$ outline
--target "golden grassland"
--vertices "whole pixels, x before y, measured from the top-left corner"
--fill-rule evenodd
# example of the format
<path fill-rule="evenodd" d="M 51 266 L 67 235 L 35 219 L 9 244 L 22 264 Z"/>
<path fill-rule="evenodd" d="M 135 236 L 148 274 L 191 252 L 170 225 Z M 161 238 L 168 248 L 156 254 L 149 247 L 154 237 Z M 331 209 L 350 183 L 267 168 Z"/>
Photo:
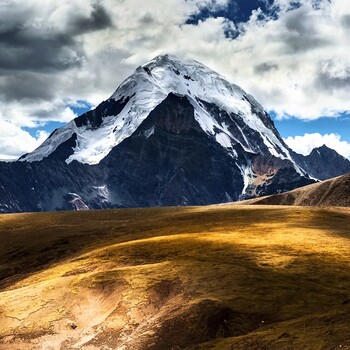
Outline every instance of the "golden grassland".
<path fill-rule="evenodd" d="M 341 208 L 286 207 L 272 206 L 211 206 L 199 207 L 115 210 L 1 215 L 0 221 L 0 350 L 44 349 L 125 350 L 162 349 L 215 349 L 219 350 L 282 349 L 350 349 L 350 209 Z"/>

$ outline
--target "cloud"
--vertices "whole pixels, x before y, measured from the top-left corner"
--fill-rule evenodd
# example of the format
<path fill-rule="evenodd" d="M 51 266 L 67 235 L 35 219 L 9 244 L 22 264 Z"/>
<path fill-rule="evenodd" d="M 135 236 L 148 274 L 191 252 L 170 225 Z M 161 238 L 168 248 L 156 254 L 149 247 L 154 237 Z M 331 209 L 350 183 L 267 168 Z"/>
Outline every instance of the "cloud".
<path fill-rule="evenodd" d="M 71 18 L 68 28 L 71 33 L 75 35 L 80 34 L 96 31 L 108 28 L 113 26 L 113 20 L 109 15 L 106 10 L 100 3 L 96 3 L 91 5 L 91 12 L 88 17 L 82 16 L 81 15 Z"/>
<path fill-rule="evenodd" d="M 320 63 L 319 74 L 317 78 L 318 85 L 322 88 L 329 92 L 336 92 L 337 90 L 346 88 L 346 89 L 350 88 L 350 64 L 346 60 L 340 59 L 337 60 L 331 59 Z"/>
<path fill-rule="evenodd" d="M 341 23 L 345 28 L 349 28 L 350 26 L 350 15 L 345 15 L 341 17 Z"/>
<path fill-rule="evenodd" d="M 74 41 L 74 38 L 67 33 L 56 28 L 43 21 L 43 18 L 39 19 L 33 19 L 37 16 L 39 9 L 29 6 L 20 6 L 16 1 L 0 6 L 0 68 L 3 72 L 6 70 L 23 70 L 46 71 L 65 70 L 73 67 L 79 65 L 82 53 L 78 43 Z M 47 15 L 43 12 L 42 15 Z"/>
<path fill-rule="evenodd" d="M 340 154 L 346 158 L 350 158 L 350 143 L 342 140 L 340 135 L 332 133 L 322 135 L 318 133 L 311 134 L 305 134 L 302 136 L 289 137 L 284 140 L 290 148 L 296 152 L 301 154 L 306 155 L 310 154 L 313 149 L 325 145 L 335 150 Z"/>
<path fill-rule="evenodd" d="M 187 21 L 205 8 L 212 12 L 225 9 L 232 10 L 232 1 L 224 0 L 80 0 L 45 1 L 33 0 L 0 0 L 0 123 L 9 123 L 17 127 L 34 127 L 51 120 L 64 121 L 75 115 L 67 107 L 80 99 L 94 105 L 109 97 L 121 82 L 139 66 L 159 54 L 168 53 L 200 61 L 224 75 L 256 97 L 267 110 L 274 110 L 280 119 L 291 115 L 304 119 L 315 119 L 321 116 L 335 116 L 344 111 L 350 111 L 350 100 L 348 96 L 350 80 L 350 41 L 350 7 L 342 0 L 302 0 L 298 1 L 284 0 L 264 1 L 265 7 L 270 7 L 270 11 L 255 10 L 246 23 L 233 23 L 229 18 L 204 18 L 193 25 Z"/>
<path fill-rule="evenodd" d="M 322 116 L 335 116 L 344 111 L 350 110 L 350 100 L 346 98 L 348 89 L 347 73 L 350 69 L 350 61 L 346 52 L 350 50 L 348 38 L 350 29 L 340 25 L 344 20 L 344 15 L 350 12 L 343 2 L 338 0 L 318 2 L 303 0 L 298 8 L 290 10 L 290 1 L 279 1 L 280 5 L 277 19 L 273 19 L 256 11 L 247 23 L 243 24 L 239 38 L 230 44 L 230 61 L 227 65 L 223 64 L 224 56 L 218 57 L 215 65 L 224 67 L 224 73 L 252 94 L 269 110 L 274 110 L 280 118 L 294 116 L 303 119 L 316 119 Z M 265 70 L 267 62 L 278 65 L 278 69 Z M 219 51 L 223 52 L 228 50 L 220 43 Z M 339 72 L 346 72 L 340 76 Z"/>
<path fill-rule="evenodd" d="M 0 160 L 11 160 L 16 159 L 23 154 L 29 151 L 32 151 L 40 145 L 49 135 L 45 131 L 41 130 L 38 131 L 36 137 L 31 136 L 28 132 L 23 130 L 19 127 L 16 126 L 11 123 L 0 120 Z"/>
<path fill-rule="evenodd" d="M 277 70 L 278 68 L 278 64 L 266 62 L 264 62 L 254 67 L 255 72 L 258 74 L 262 74 L 267 73 L 273 70 Z"/>

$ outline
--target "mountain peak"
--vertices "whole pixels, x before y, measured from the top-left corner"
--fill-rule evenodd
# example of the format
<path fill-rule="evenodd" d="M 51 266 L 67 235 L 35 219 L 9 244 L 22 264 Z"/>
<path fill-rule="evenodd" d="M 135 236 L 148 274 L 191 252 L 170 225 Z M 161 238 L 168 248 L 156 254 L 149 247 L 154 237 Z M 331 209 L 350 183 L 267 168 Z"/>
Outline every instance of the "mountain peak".
<path fill-rule="evenodd" d="M 195 60 L 190 59 L 186 59 L 175 55 L 166 53 L 167 54 L 161 54 L 156 56 L 147 63 L 144 64 L 140 67 L 155 66 L 162 66 L 170 64 L 175 65 L 179 65 L 184 66 L 190 64 L 204 66 L 203 64 Z"/>
<path fill-rule="evenodd" d="M 141 66 L 147 66 L 150 64 L 156 64 L 161 65 L 167 62 L 184 62 L 184 60 L 179 58 L 178 56 L 172 55 L 167 53 L 165 54 L 161 54 L 156 56 L 147 63 Z"/>
<path fill-rule="evenodd" d="M 258 102 L 239 87 L 227 81 L 224 77 L 197 61 L 181 59 L 173 55 L 165 54 L 156 57 L 144 65 L 138 67 L 134 73 L 125 80 L 121 84 L 108 100 L 103 102 L 93 111 L 88 112 L 72 121 L 64 127 L 57 130 L 35 151 L 22 157 L 20 161 L 39 161 L 55 153 L 69 163 L 74 160 L 89 164 L 97 164 L 108 155 L 111 150 L 133 134 L 154 109 L 164 101 L 170 93 L 186 97 L 194 109 L 194 118 L 206 134 L 214 139 L 234 157 L 238 156 L 234 149 L 238 143 L 247 152 L 258 154 L 262 152 L 267 152 L 276 157 L 293 161 L 286 146 L 273 125 L 272 121 Z M 69 149 L 62 152 L 56 152 L 62 143 L 69 143 Z M 256 136 L 245 137 L 246 132 Z M 298 172 L 303 173 L 297 166 Z"/>
<path fill-rule="evenodd" d="M 311 152 L 311 154 L 315 154 L 315 153 L 320 155 L 323 154 L 328 154 L 326 155 L 333 154 L 335 156 L 343 158 L 345 158 L 337 152 L 337 151 L 332 148 L 329 147 L 325 144 L 322 145 L 322 146 L 314 148 Z"/>
<path fill-rule="evenodd" d="M 293 153 L 284 142 L 267 113 L 253 97 L 209 68 L 195 61 L 185 60 L 169 55 L 162 55 L 139 67 L 121 84 L 112 96 L 94 109 L 76 118 L 63 127 L 55 130 L 39 148 L 7 167 L 5 188 L 10 188 L 2 210 L 50 210 L 71 208 L 73 204 L 77 209 L 90 208 L 172 205 L 200 205 L 231 201 L 285 191 L 314 182 L 308 175 L 323 173 L 348 168 L 341 159 L 334 167 L 334 155 L 323 156 L 322 148 L 314 157 L 304 157 Z M 19 177 L 13 182 L 13 169 L 19 169 Z M 25 164 L 21 162 L 36 162 L 33 164 Z M 17 183 L 23 184 L 17 189 Z"/>
<path fill-rule="evenodd" d="M 322 144 L 324 145 L 314 148 L 317 150 L 334 150 L 332 149 L 325 144 Z"/>
<path fill-rule="evenodd" d="M 341 175 L 350 172 L 350 161 L 346 158 L 333 149 L 324 144 L 322 146 L 315 148 L 311 151 L 309 155 L 305 156 L 294 154 L 294 158 L 309 175 L 314 179 L 323 180 Z"/>

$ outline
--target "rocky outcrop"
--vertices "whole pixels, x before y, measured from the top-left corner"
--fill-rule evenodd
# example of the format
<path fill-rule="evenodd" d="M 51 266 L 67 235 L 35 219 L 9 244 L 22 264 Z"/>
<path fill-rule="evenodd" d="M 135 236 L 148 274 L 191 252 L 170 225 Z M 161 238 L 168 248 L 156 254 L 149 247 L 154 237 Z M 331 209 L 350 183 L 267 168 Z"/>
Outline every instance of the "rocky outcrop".
<path fill-rule="evenodd" d="M 293 157 L 307 172 L 310 176 L 319 180 L 323 180 L 339 176 L 350 172 L 350 161 L 339 154 L 335 150 L 328 148 L 325 144 L 321 147 L 313 149 L 311 153 L 307 156 L 302 155 L 294 153 Z"/>
<path fill-rule="evenodd" d="M 323 206 L 346 207 L 350 207 L 350 173 L 342 176 L 327 180 L 307 186 L 295 189 L 295 190 L 275 195 L 243 201 L 242 204 L 280 205 L 285 205 L 292 206 L 290 205 L 305 206 Z"/>

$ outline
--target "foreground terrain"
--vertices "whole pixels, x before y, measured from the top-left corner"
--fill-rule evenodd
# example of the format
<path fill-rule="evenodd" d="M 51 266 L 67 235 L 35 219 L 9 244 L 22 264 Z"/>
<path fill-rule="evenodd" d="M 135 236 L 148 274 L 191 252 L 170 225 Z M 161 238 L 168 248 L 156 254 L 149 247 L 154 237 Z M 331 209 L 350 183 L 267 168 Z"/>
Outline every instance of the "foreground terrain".
<path fill-rule="evenodd" d="M 350 349 L 350 210 L 345 208 L 279 207 L 252 206 L 213 206 L 201 207 L 92 211 L 1 215 L 0 221 L 0 349 L 82 349 L 86 350 L 129 349 L 233 349 L 237 350 L 258 349 Z"/>

